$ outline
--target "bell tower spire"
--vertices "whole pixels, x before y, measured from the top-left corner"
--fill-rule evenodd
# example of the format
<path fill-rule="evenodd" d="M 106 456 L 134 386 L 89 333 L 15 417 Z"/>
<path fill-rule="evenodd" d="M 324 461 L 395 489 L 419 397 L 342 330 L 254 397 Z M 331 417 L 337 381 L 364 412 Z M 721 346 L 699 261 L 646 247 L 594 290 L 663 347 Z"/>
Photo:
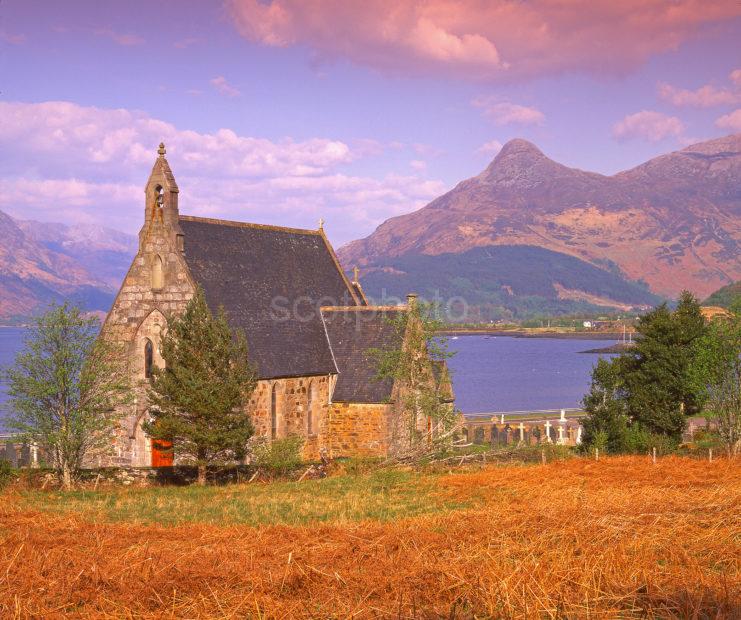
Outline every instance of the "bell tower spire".
<path fill-rule="evenodd" d="M 142 241 L 147 234 L 155 229 L 161 229 L 175 236 L 173 240 L 181 244 L 182 234 L 179 224 L 179 218 L 178 197 L 179 189 L 166 157 L 166 145 L 161 141 L 157 150 L 157 156 L 145 188 L 145 221 L 139 237 Z"/>
<path fill-rule="evenodd" d="M 161 142 L 157 151 L 158 155 L 145 188 L 145 225 L 151 222 L 159 220 L 171 224 L 177 224 L 178 218 L 178 196 L 179 190 L 170 166 L 165 157 L 166 151 L 165 144 Z"/>

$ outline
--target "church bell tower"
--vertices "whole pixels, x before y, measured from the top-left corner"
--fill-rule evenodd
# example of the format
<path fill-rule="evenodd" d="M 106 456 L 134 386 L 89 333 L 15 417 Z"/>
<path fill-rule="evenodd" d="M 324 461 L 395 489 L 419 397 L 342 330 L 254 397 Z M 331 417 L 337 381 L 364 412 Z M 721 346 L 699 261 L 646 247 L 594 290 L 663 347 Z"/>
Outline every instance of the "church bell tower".
<path fill-rule="evenodd" d="M 147 239 L 153 235 L 163 235 L 170 238 L 177 250 L 182 251 L 183 247 L 183 237 L 179 222 L 178 196 L 179 190 L 172 171 L 166 158 L 166 149 L 164 143 L 160 143 L 157 156 L 145 188 L 145 221 L 140 233 L 140 244 L 142 248 Z"/>

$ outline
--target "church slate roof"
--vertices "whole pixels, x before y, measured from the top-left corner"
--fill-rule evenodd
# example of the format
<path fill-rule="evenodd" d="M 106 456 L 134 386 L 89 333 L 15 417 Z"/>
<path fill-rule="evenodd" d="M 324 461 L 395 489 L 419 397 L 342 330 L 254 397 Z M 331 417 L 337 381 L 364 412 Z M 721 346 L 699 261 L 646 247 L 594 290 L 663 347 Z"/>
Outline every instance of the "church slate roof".
<path fill-rule="evenodd" d="M 181 215 L 179 221 L 184 234 L 185 260 L 195 281 L 203 288 L 207 303 L 213 312 L 222 306 L 232 328 L 243 328 L 248 344 L 250 357 L 255 364 L 260 378 L 272 378 L 317 375 L 337 372 L 320 313 L 320 306 L 332 305 L 355 306 L 358 302 L 323 232 L 230 222 Z"/>
<path fill-rule="evenodd" d="M 376 403 L 388 402 L 392 394 L 393 380 L 389 379 L 380 380 L 376 379 L 378 363 L 376 359 L 368 353 L 369 349 L 395 349 L 400 348 L 402 337 L 393 321 L 406 311 L 406 308 L 363 306 L 346 308 L 322 308 L 322 313 L 328 337 L 339 373 L 332 398 L 333 402 Z"/>

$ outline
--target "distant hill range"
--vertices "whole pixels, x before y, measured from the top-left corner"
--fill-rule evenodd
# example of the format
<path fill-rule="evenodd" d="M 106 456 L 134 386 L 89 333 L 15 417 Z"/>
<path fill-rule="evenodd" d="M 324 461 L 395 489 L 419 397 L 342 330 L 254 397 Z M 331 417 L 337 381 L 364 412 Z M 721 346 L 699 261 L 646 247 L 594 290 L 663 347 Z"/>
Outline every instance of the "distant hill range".
<path fill-rule="evenodd" d="M 134 236 L 101 227 L 82 225 L 73 226 L 17 220 L 0 210 L 0 323 L 20 323 L 53 301 L 71 300 L 90 311 L 107 312 L 136 251 L 137 242 Z"/>
<path fill-rule="evenodd" d="M 713 293 L 702 303 L 703 306 L 718 307 L 728 309 L 735 300 L 741 297 L 741 281 L 724 286 Z"/>
<path fill-rule="evenodd" d="M 416 287 L 421 295 L 432 297 L 437 289 L 442 297 L 459 295 L 482 310 L 480 318 L 571 312 L 582 309 L 639 307 L 655 303 L 659 297 L 675 297 L 685 288 L 702 297 L 741 276 L 741 134 L 699 143 L 657 158 L 612 177 L 570 168 L 548 159 L 535 145 L 521 139 L 509 141 L 482 174 L 464 181 L 417 212 L 386 220 L 370 237 L 349 243 L 337 252 L 346 269 L 360 265 L 364 289 L 374 298 Z"/>

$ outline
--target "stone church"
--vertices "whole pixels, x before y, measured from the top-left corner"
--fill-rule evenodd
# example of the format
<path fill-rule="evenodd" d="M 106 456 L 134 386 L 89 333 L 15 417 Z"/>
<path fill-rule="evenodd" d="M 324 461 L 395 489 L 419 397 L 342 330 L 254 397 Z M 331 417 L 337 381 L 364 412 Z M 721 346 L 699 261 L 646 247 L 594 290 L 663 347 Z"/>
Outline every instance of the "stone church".
<path fill-rule="evenodd" d="M 400 395 L 405 388 L 392 380 L 376 380 L 376 362 L 367 354 L 370 348 L 399 348 L 403 339 L 389 320 L 408 311 L 408 306 L 370 306 L 356 275 L 351 282 L 345 275 L 322 228 L 309 230 L 227 221 L 181 215 L 178 206 L 179 190 L 162 144 L 145 189 L 145 219 L 139 235 L 139 248 L 103 326 L 103 336 L 125 347 L 135 393 L 133 403 L 126 405 L 110 464 L 132 466 L 158 466 L 172 463 L 172 451 L 157 449 L 141 428 L 149 410 L 146 393 L 152 367 L 163 364 L 158 347 L 169 317 L 182 311 L 199 284 L 212 311 L 223 308 L 232 328 L 243 329 L 259 380 L 244 414 L 251 417 L 257 434 L 272 439 L 298 434 L 304 438 L 304 458 L 391 454 L 408 425 L 400 423 Z M 445 368 L 435 362 L 435 375 L 447 402 L 453 402 Z M 416 420 L 419 430 L 428 429 L 430 420 Z"/>

